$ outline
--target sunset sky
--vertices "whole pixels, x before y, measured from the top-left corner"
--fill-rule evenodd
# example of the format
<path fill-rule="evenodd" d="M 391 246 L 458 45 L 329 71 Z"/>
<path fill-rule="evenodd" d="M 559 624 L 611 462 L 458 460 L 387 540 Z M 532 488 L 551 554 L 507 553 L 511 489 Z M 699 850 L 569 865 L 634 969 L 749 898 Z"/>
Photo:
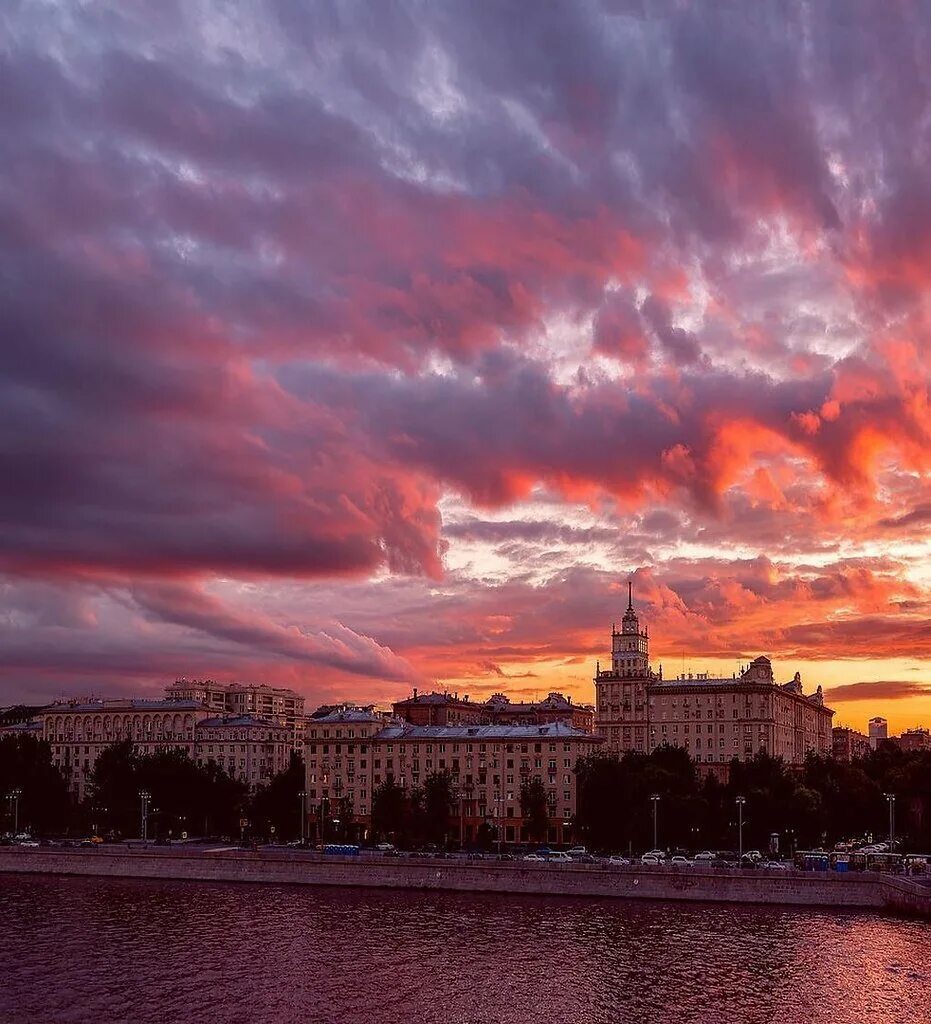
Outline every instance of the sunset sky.
<path fill-rule="evenodd" d="M 931 722 L 931 419 L 928 354 L 931 349 L 931 14 L 911 3 L 463 2 L 313 4 L 297 0 L 124 0 L 95 3 L 7 0 L 0 9 L 0 438 L 0 703 L 89 694 L 156 693 L 178 675 L 290 684 L 314 701 L 397 699 L 415 686 L 530 695 L 557 689 L 593 701 L 592 673 L 626 604 L 628 577 L 663 671 L 725 672 L 764 652 L 783 682 L 799 669 L 807 691 L 822 683 L 842 725 L 885 714 L 892 730 Z"/>

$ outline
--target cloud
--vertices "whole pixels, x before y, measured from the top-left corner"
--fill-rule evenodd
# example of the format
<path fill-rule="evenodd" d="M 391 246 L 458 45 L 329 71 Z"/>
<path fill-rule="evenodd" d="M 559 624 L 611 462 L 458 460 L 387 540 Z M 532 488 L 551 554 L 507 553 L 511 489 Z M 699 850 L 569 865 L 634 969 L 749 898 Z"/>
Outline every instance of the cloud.
<path fill-rule="evenodd" d="M 926 12 L 785 3 L 777 16 L 677 3 L 548 5 L 529 20 L 519 6 L 391 4 L 369 10 L 264 0 L 235 15 L 209 0 L 199 5 L 6 5 L 9 42 L 0 71 L 0 296 L 5 334 L 0 359 L 0 564 L 10 603 L 2 623 L 9 685 L 84 687 L 96 677 L 153 686 L 159 673 L 267 673 L 320 693 L 378 693 L 417 674 L 442 678 L 488 666 L 544 675 L 535 658 L 589 672 L 630 571 L 665 648 L 716 657 L 763 648 L 796 659 L 927 656 L 928 588 L 919 563 L 931 502 L 931 321 L 927 315 L 928 247 Z"/>
<path fill-rule="evenodd" d="M 931 687 L 916 682 L 900 681 L 864 681 L 828 688 L 825 692 L 825 698 L 839 702 L 848 702 L 864 700 L 878 701 L 897 700 L 931 695 Z"/>

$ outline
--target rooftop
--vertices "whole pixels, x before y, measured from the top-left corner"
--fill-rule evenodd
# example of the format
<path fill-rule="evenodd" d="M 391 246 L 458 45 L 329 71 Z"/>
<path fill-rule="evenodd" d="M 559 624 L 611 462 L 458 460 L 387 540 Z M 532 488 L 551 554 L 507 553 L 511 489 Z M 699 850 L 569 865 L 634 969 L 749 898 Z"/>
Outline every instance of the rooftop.
<path fill-rule="evenodd" d="M 169 699 L 117 698 L 113 699 L 93 699 L 58 702 L 43 709 L 41 714 L 56 714 L 76 712 L 107 712 L 129 710 L 162 710 L 166 711 L 203 710 L 203 705 L 198 701 L 182 699 Z"/>
<path fill-rule="evenodd" d="M 310 723 L 315 724 L 375 722 L 380 723 L 384 721 L 384 714 L 376 712 L 373 706 L 358 707 L 350 706 L 337 706 L 319 709 L 311 715 Z"/>
<path fill-rule="evenodd" d="M 515 740 L 548 738 L 553 739 L 577 738 L 599 743 L 601 738 L 562 722 L 555 722 L 541 725 L 497 725 L 416 726 L 405 723 L 392 724 L 381 730 L 376 737 L 381 740 L 394 739 L 430 739 L 469 740 L 510 739 Z"/>
<path fill-rule="evenodd" d="M 198 723 L 198 728 L 247 727 L 259 727 L 265 729 L 277 729 L 284 733 L 288 731 L 287 726 L 277 724 L 268 720 L 250 715 L 216 717 L 205 719 Z"/>

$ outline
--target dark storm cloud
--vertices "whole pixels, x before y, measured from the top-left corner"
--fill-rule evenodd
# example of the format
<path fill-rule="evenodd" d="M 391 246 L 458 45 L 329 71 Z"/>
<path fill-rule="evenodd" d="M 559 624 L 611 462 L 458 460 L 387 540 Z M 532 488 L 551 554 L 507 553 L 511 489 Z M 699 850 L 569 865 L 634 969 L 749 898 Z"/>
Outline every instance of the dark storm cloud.
<path fill-rule="evenodd" d="M 481 505 L 504 506 L 544 485 L 557 501 L 621 502 L 638 524 L 624 552 L 687 539 L 809 551 L 834 545 L 840 530 L 905 536 L 922 531 L 928 499 L 913 482 L 929 470 L 928 331 L 919 299 L 927 288 L 928 19 L 922 9 L 837 3 L 752 5 L 471 3 L 39 4 L 13 1 L 0 14 L 0 479 L 0 566 L 20 580 L 96 581 L 129 599 L 133 579 L 145 581 L 134 607 L 169 629 L 198 631 L 221 651 L 249 646 L 270 656 L 396 679 L 403 671 L 363 645 L 338 652 L 261 629 L 167 589 L 220 579 L 355 579 L 383 572 L 440 579 L 448 541 L 510 544 L 510 558 L 540 559 L 527 546 L 611 542 L 564 526 L 459 524 L 444 535 L 437 504 L 448 487 Z M 717 616 L 770 592 L 736 572 L 730 586 L 682 583 L 680 591 Z M 847 642 L 841 627 L 815 623 L 801 640 L 818 650 Z M 817 600 L 849 600 L 846 581 L 826 576 L 810 588 Z M 568 379 L 566 332 L 585 340 L 578 371 Z M 33 607 L 18 640 L 41 626 Z M 113 630 L 78 618 L 72 628 Z"/>

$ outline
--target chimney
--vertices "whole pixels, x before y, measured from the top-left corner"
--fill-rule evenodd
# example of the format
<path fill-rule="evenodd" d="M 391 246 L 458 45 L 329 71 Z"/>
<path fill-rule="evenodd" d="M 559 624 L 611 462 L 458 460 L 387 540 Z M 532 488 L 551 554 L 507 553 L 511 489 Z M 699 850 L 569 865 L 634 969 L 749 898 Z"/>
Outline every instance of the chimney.
<path fill-rule="evenodd" d="M 416 701 L 416 699 L 418 695 L 418 689 L 415 687 L 413 690 L 413 697 Z"/>

